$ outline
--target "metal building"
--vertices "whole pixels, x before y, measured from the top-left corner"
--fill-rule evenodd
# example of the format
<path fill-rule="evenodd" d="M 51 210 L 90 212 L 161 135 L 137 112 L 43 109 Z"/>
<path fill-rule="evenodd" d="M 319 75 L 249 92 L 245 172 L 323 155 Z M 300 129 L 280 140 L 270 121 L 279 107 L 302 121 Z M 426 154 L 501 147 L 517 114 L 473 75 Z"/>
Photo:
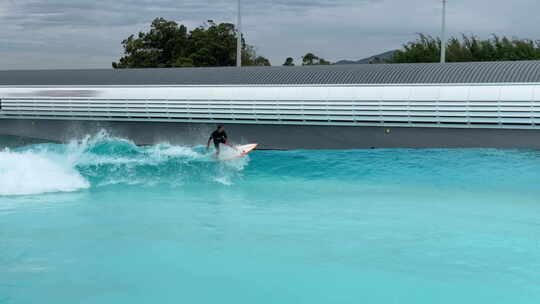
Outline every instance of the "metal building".
<path fill-rule="evenodd" d="M 262 148 L 272 149 L 323 148 L 380 148 L 399 147 L 422 148 L 457 147 L 540 147 L 540 61 L 507 62 L 357 65 L 297 67 L 195 68 L 169 69 L 93 70 L 0 71 L 0 134 L 46 140 L 65 141 L 104 129 L 115 135 L 129 138 L 140 144 L 151 144 L 162 141 L 181 144 L 202 144 L 215 124 L 226 124 L 230 134 L 239 142 L 260 142 Z"/>

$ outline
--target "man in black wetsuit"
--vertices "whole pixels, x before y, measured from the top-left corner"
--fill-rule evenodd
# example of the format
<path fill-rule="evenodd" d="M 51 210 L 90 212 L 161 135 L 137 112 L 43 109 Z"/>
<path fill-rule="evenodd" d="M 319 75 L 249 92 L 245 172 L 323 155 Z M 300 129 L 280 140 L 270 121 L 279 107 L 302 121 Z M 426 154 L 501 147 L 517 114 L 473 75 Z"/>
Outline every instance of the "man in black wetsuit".
<path fill-rule="evenodd" d="M 215 131 L 211 134 L 207 144 L 207 148 L 208 150 L 210 146 L 210 142 L 213 141 L 215 147 L 217 152 L 218 156 L 220 152 L 220 144 L 224 144 L 228 145 L 228 140 L 227 135 L 223 126 L 219 125 Z"/>

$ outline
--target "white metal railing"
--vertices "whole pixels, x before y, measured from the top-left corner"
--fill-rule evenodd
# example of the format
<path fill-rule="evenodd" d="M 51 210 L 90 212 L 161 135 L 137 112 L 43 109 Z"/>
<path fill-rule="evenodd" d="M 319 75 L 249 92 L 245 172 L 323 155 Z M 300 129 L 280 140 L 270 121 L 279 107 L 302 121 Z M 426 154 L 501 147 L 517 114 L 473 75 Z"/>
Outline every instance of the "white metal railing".
<path fill-rule="evenodd" d="M 330 125 L 430 127 L 500 128 L 539 129 L 540 121 L 540 102 L 532 101 L 446 101 L 382 100 L 364 101 L 300 100 L 179 100 L 151 100 L 135 99 L 125 100 L 113 99 L 53 98 L 3 98 L 1 102 L 0 114 L 2 118 L 129 121 L 139 121 L 160 122 L 164 121 L 191 122 L 227 122 L 267 124 Z"/>

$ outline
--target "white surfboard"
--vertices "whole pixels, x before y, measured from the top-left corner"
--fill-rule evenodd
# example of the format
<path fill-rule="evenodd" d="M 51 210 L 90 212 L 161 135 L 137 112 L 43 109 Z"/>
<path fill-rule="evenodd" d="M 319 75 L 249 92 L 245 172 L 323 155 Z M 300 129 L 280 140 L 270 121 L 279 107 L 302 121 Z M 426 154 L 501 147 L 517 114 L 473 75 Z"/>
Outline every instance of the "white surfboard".
<path fill-rule="evenodd" d="M 226 145 L 220 144 L 220 153 L 218 157 L 220 161 L 236 159 L 236 158 L 240 158 L 245 156 L 254 150 L 259 145 L 257 144 L 252 144 L 233 146 L 233 147 Z"/>

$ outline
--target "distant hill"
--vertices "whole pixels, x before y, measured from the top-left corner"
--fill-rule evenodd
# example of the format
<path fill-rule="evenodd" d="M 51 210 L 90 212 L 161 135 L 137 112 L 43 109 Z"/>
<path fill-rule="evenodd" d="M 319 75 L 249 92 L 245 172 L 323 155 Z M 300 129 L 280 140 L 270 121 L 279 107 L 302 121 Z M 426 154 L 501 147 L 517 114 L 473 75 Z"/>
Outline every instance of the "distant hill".
<path fill-rule="evenodd" d="M 351 60 L 341 60 L 335 63 L 336 64 L 367 64 L 374 60 L 376 57 L 380 60 L 384 60 L 388 59 L 392 57 L 396 51 L 397 50 L 392 50 L 383 53 L 366 58 L 355 61 Z"/>

